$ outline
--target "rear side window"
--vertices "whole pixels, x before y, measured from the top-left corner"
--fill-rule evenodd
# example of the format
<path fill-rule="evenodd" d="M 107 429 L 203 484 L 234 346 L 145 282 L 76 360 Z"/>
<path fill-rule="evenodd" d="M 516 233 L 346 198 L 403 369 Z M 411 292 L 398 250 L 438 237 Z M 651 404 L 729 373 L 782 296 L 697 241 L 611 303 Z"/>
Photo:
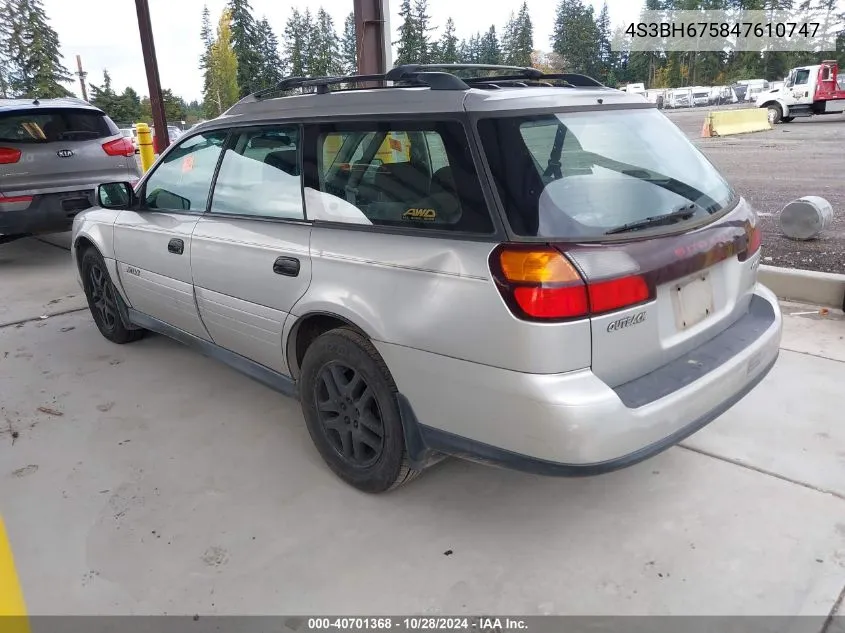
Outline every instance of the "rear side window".
<path fill-rule="evenodd" d="M 733 200 L 733 192 L 716 170 L 675 125 L 656 109 L 581 112 L 489 118 L 479 122 L 479 131 L 494 181 L 514 232 L 520 235 L 566 239 L 595 238 L 618 232 L 627 224 L 643 222 L 647 218 L 677 212 L 699 220 L 722 209 Z"/>
<path fill-rule="evenodd" d="M 464 127 L 459 121 L 423 123 L 411 121 L 325 125 L 313 129 L 317 147 L 310 146 L 314 170 L 307 170 L 305 182 L 306 213 L 310 220 L 490 234 L 494 229 L 481 189 Z"/>
<path fill-rule="evenodd" d="M 118 129 L 103 113 L 91 110 L 68 108 L 34 108 L 32 109 L 0 114 L 0 141 L 14 143 L 41 143 L 65 141 L 80 141 L 110 137 L 118 134 Z"/>
<path fill-rule="evenodd" d="M 226 132 L 213 132 L 193 136 L 173 148 L 156 167 L 145 183 L 144 194 L 146 208 L 160 210 L 204 212 L 206 209 L 211 183 L 226 136 Z"/>

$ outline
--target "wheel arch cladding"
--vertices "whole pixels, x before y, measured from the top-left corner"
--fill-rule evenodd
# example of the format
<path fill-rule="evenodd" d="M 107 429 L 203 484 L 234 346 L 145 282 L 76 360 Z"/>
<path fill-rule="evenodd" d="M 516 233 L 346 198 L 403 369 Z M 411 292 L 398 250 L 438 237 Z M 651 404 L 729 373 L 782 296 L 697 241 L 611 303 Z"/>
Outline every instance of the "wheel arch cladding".
<path fill-rule="evenodd" d="M 76 238 L 74 242 L 75 258 L 75 262 L 81 279 L 82 271 L 82 257 L 85 251 L 89 249 L 99 250 L 91 238 L 85 235 L 81 235 Z"/>
<path fill-rule="evenodd" d="M 366 331 L 348 319 L 337 314 L 325 312 L 313 312 L 299 317 L 291 329 L 286 347 L 289 368 L 294 379 L 298 379 L 300 375 L 300 369 L 306 352 L 311 343 L 321 335 L 331 330 L 342 327 L 350 328 L 371 341 L 371 338 Z"/>

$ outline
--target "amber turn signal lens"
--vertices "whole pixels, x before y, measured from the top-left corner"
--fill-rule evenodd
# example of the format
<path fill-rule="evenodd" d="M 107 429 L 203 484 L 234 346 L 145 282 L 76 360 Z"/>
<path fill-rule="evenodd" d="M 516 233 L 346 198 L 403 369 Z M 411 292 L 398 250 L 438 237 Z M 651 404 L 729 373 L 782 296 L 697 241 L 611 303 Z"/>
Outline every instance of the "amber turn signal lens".
<path fill-rule="evenodd" d="M 559 252 L 550 248 L 544 249 L 520 250 L 503 250 L 500 254 L 500 263 L 502 272 L 507 281 L 519 283 L 557 283 L 580 282 L 581 278 L 574 266 Z"/>

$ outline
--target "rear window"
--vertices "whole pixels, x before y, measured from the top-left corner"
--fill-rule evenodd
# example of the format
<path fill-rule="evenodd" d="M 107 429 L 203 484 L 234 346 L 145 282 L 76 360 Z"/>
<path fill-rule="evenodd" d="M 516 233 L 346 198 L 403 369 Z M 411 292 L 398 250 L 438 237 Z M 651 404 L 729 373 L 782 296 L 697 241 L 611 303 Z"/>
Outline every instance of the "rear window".
<path fill-rule="evenodd" d="M 39 143 L 63 141 L 79 141 L 109 137 L 118 134 L 118 128 L 102 112 L 72 108 L 56 109 L 40 108 L 0 114 L 0 142 L 21 143 Z"/>
<path fill-rule="evenodd" d="M 514 116 L 484 119 L 479 122 L 479 131 L 494 180 L 512 228 L 519 235 L 571 239 L 596 238 L 618 230 L 624 225 L 678 211 L 690 216 L 685 220 L 699 219 L 722 209 L 733 200 L 733 191 L 716 170 L 675 125 L 656 109 L 554 113 L 532 116 Z"/>

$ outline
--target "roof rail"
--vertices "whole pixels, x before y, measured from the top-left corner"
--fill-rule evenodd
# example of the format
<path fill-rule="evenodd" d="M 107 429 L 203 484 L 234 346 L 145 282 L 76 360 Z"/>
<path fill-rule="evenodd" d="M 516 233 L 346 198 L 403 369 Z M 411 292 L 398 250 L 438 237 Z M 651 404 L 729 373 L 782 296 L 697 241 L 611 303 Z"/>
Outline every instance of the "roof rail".
<path fill-rule="evenodd" d="M 547 74 L 536 68 L 516 66 L 477 64 L 408 64 L 395 67 L 383 74 L 313 77 L 292 76 L 284 79 L 275 86 L 255 92 L 241 99 L 236 105 L 259 101 L 276 96 L 287 91 L 302 88 L 316 88 L 317 95 L 329 93 L 331 85 L 390 82 L 404 86 L 426 86 L 433 90 L 469 90 L 473 85 L 495 83 L 532 81 L 537 82 L 562 81 L 570 87 L 606 87 L 602 84 L 589 76 L 573 73 L 557 73 Z M 454 73 L 459 71 L 509 71 L 510 74 L 484 76 L 460 77 Z"/>

